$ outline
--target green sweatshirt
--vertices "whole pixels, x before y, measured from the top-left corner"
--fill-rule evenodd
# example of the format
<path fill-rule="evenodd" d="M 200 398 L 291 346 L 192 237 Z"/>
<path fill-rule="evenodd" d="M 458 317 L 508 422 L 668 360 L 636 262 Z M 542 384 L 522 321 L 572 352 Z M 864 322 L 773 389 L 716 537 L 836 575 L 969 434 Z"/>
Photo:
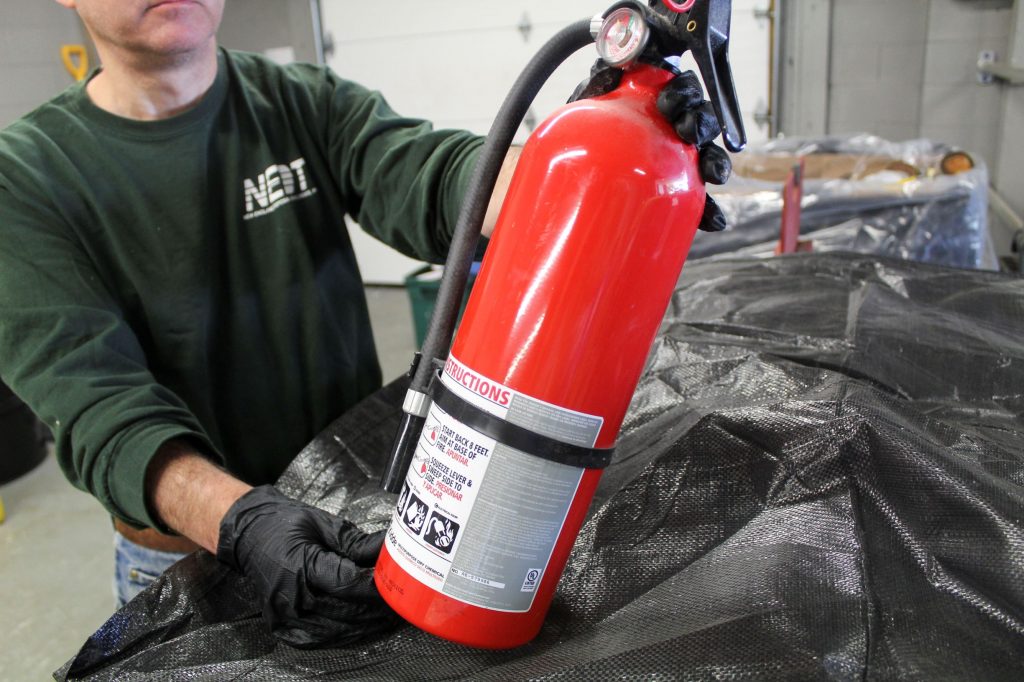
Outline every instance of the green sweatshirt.
<path fill-rule="evenodd" d="M 378 387 L 381 379 L 359 272 L 342 217 L 347 212 L 367 231 L 409 255 L 433 261 L 443 259 L 481 139 L 464 132 L 433 130 L 426 122 L 397 117 L 379 95 L 311 65 L 277 66 L 256 55 L 222 51 L 217 81 L 196 107 L 172 119 L 144 123 L 120 118 L 95 107 L 79 84 L 0 132 L 0 375 L 55 432 L 58 460 L 71 483 L 92 493 L 115 515 L 135 524 L 157 525 L 144 500 L 144 475 L 150 459 L 168 438 L 189 438 L 236 475 L 251 484 L 272 483 L 308 441 L 347 408 Z"/>

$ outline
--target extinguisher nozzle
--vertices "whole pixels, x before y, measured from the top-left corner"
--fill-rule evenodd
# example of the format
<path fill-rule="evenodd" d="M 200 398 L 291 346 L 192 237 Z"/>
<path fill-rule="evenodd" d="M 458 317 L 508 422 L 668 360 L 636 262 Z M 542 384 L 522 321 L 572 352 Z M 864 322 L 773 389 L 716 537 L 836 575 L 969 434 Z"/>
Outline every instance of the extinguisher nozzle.
<path fill-rule="evenodd" d="M 380 487 L 387 492 L 399 493 L 414 455 L 422 429 L 426 420 L 422 417 L 403 412 L 402 421 L 397 431 L 392 447 L 392 451 L 380 483 Z"/>

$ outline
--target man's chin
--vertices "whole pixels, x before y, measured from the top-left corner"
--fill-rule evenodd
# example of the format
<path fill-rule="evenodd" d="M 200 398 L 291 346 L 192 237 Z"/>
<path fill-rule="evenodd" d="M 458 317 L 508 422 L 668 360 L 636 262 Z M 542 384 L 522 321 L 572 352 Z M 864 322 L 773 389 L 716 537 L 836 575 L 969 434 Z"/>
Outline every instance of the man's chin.
<path fill-rule="evenodd" d="M 158 17 L 148 17 L 144 19 L 135 39 L 143 43 L 150 52 L 177 54 L 204 50 L 216 33 L 216 23 L 201 9 L 193 11 L 180 10 L 164 12 Z"/>
<path fill-rule="evenodd" d="M 136 46 L 139 53 L 148 55 L 151 60 L 166 60 L 172 62 L 188 61 L 215 53 L 215 40 L 211 37 L 198 40 L 194 34 L 189 35 L 165 35 L 155 36 L 144 44 Z"/>

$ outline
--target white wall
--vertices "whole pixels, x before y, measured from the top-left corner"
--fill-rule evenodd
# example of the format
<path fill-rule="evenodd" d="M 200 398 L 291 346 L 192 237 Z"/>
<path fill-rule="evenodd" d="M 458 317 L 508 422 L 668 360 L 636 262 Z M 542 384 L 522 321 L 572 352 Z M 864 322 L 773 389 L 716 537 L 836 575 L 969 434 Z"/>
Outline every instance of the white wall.
<path fill-rule="evenodd" d="M 309 0 L 228 0 L 225 4 L 225 13 L 218 36 L 220 44 L 229 48 L 255 52 L 262 52 L 279 48 L 290 48 L 294 60 L 316 63 L 318 58 L 314 33 L 313 6 Z"/>
<path fill-rule="evenodd" d="M 73 83 L 73 79 L 63 65 L 60 49 L 63 44 L 82 44 L 85 40 L 84 31 L 75 13 L 60 6 L 52 0 L 1 0 L 0 5 L 0 101 L 0 127 L 5 126 L 35 108 Z"/>
<path fill-rule="evenodd" d="M 1006 51 L 1010 34 L 1012 9 L 1009 1 L 911 0 L 888 1 L 834 0 L 830 73 L 828 131 L 834 133 L 868 131 L 893 140 L 927 137 L 969 150 L 994 167 L 998 161 L 999 141 L 997 132 L 1002 113 L 1002 88 L 978 84 L 976 63 L 981 50 Z"/>
<path fill-rule="evenodd" d="M 1020 87 L 978 84 L 977 63 L 981 50 L 994 50 L 1004 61 L 1010 58 L 1015 21 L 1014 0 L 783 0 L 785 63 L 782 104 L 782 132 L 793 135 L 813 135 L 870 132 L 896 141 L 924 137 L 965 149 L 986 162 L 993 185 L 1003 193 L 1018 212 L 1024 213 L 1024 156 L 1020 153 L 1024 126 L 1024 99 Z M 998 252 L 1006 253 L 1010 238 L 995 228 L 993 232 Z M 1024 67 L 1024 47 L 1017 58 Z"/>
<path fill-rule="evenodd" d="M 834 0 L 832 18 L 828 129 L 831 133 L 869 131 L 889 139 L 900 140 L 918 136 L 920 112 L 920 95 L 928 33 L 929 0 Z"/>
<path fill-rule="evenodd" d="M 996 169 L 997 187 L 1018 214 L 1024 215 L 1024 86 L 998 86 L 1003 96 L 1002 118 L 997 128 L 1000 151 Z M 1012 28 L 1011 40 L 1002 59 L 1024 69 L 1024 2 L 1018 0 L 1015 7 Z"/>
<path fill-rule="evenodd" d="M 922 81 L 921 112 L 919 135 L 952 143 L 981 155 L 986 161 L 994 175 L 998 175 L 999 156 L 1003 148 L 1000 131 L 1005 90 L 1001 85 L 979 85 L 977 67 L 979 53 L 983 50 L 994 50 L 1005 58 L 1011 33 L 1013 11 L 1011 2 L 965 2 L 954 0 L 931 0 L 928 18 L 928 36 Z"/>
<path fill-rule="evenodd" d="M 781 17 L 781 56 L 778 111 L 781 132 L 787 135 L 810 137 L 825 134 L 828 124 L 829 67 L 830 63 L 832 14 L 832 0 L 776 0 Z"/>

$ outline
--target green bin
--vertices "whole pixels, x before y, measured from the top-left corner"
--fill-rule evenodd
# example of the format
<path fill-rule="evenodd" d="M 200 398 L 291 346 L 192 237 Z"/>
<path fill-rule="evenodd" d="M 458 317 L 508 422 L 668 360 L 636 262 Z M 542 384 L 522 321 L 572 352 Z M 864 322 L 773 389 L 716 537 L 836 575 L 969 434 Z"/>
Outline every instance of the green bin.
<path fill-rule="evenodd" d="M 422 347 L 429 325 L 440 287 L 440 272 L 429 266 L 424 266 L 409 274 L 405 279 L 405 284 L 410 302 L 417 348 Z M 474 263 L 470 273 L 460 309 L 457 324 L 461 319 L 467 303 L 479 267 L 479 263 Z"/>

